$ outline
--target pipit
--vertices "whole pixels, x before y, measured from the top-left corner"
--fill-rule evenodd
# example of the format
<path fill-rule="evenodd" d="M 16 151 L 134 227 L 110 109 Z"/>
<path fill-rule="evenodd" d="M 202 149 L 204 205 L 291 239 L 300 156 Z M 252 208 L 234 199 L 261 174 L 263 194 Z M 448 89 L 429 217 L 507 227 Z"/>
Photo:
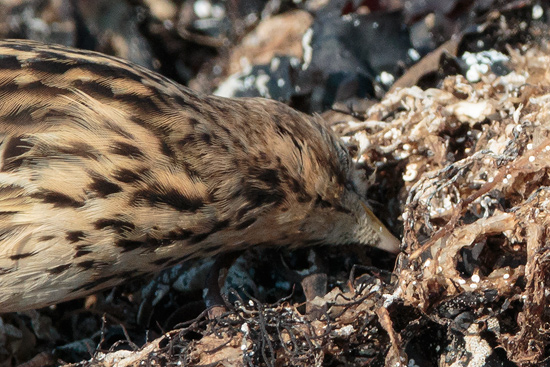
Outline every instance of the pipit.
<path fill-rule="evenodd" d="M 361 173 L 354 166 L 345 147 L 318 116 L 308 116 L 278 102 L 259 98 L 228 99 L 200 94 L 175 83 L 156 73 L 127 61 L 93 52 L 20 40 L 0 41 L 0 313 L 41 307 L 87 295 L 143 274 L 154 272 L 192 258 L 209 257 L 259 246 L 285 246 L 293 248 L 314 245 L 360 243 L 397 253 L 400 244 L 364 204 Z"/>

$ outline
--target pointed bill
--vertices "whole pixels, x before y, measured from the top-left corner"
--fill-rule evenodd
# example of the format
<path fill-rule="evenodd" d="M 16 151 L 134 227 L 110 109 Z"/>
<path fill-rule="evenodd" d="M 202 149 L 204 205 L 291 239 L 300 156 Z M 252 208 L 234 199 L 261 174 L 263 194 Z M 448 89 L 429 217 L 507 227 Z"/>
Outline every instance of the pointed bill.
<path fill-rule="evenodd" d="M 400 249 L 400 242 L 384 225 L 374 214 L 368 207 L 365 203 L 361 201 L 361 204 L 372 223 L 371 225 L 376 232 L 379 238 L 378 243 L 374 246 L 381 249 L 395 254 L 399 253 Z"/>

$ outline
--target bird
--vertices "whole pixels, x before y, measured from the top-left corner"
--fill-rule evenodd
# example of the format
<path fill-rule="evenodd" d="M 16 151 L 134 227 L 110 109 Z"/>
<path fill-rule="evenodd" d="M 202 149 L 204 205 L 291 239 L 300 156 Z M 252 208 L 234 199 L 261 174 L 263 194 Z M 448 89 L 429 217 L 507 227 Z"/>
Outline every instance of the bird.
<path fill-rule="evenodd" d="M 193 91 L 143 67 L 115 57 L 80 49 L 25 40 L 1 40 L 0 45 L 0 313 L 40 308 L 95 293 L 139 276 L 156 272 L 191 259 L 208 258 L 261 246 L 296 248 L 319 245 L 364 244 L 397 254 L 400 243 L 366 205 L 361 171 L 356 167 L 345 146 L 318 115 L 303 114 L 282 103 L 262 98 L 222 98 Z"/>

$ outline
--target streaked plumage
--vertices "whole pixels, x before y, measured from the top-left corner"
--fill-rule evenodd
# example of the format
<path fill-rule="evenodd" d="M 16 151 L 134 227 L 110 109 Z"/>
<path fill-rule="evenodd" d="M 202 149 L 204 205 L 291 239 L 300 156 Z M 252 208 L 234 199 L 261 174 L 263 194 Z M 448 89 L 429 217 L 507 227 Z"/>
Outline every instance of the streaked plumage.
<path fill-rule="evenodd" d="M 280 103 L 263 99 L 226 99 L 198 94 L 146 69 L 122 60 L 92 52 L 17 40 L 0 42 L 0 313 L 40 307 L 85 295 L 118 284 L 131 277 L 159 270 L 191 258 L 213 256 L 221 253 L 263 245 L 298 247 L 317 244 L 338 244 L 358 242 L 396 252 L 399 244 L 370 212 L 365 211 L 354 184 L 355 172 L 341 143 L 317 117 L 306 116 Z"/>

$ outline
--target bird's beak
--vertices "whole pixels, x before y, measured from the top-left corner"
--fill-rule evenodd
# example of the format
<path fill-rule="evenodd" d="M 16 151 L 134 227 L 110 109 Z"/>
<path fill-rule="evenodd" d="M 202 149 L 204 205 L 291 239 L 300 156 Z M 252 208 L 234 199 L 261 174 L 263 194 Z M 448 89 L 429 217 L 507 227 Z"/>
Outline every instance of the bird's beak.
<path fill-rule="evenodd" d="M 375 244 L 373 246 L 381 249 L 395 254 L 399 253 L 400 249 L 400 241 L 394 236 L 374 214 L 368 207 L 365 203 L 361 201 L 361 205 L 362 205 L 368 217 L 373 228 L 378 236 L 378 242 Z"/>

